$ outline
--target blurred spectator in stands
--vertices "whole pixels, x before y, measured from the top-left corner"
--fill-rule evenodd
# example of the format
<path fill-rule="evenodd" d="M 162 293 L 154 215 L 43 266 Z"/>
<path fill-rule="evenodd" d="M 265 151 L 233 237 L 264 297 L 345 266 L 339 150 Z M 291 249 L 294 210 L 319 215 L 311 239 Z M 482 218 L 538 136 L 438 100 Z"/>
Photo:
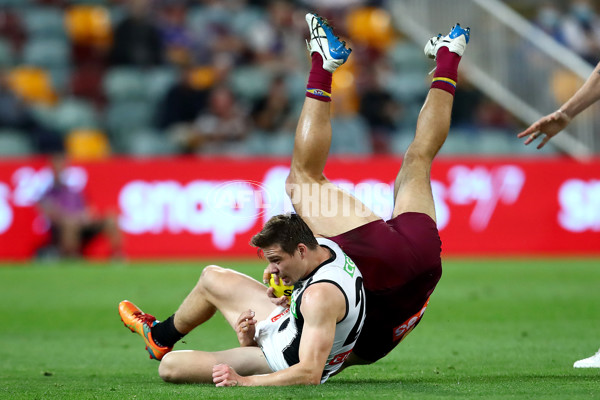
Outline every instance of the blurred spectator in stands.
<path fill-rule="evenodd" d="M 186 17 L 186 24 L 196 40 L 194 44 L 193 62 L 199 64 L 214 64 L 217 59 L 226 61 L 230 66 L 246 62 L 248 55 L 247 47 L 241 35 L 236 34 L 232 28 L 232 22 L 237 15 L 236 14 L 245 12 L 244 7 L 237 11 L 238 2 L 232 1 L 210 0 L 212 1 L 202 1 L 202 7 L 194 7 L 188 8 L 188 13 Z"/>
<path fill-rule="evenodd" d="M 389 145 L 391 137 L 399 127 L 402 119 L 403 113 L 402 105 L 395 100 L 390 91 L 386 87 L 386 83 L 390 80 L 388 67 L 384 61 L 380 60 L 371 66 L 370 73 L 366 73 L 361 76 L 361 84 L 360 107 L 359 112 L 365 119 L 369 127 L 371 139 L 374 153 L 385 153 L 389 151 L 390 147 Z"/>
<path fill-rule="evenodd" d="M 595 66 L 600 59 L 600 19 L 593 8 L 592 3 L 587 0 L 574 0 L 571 4 L 569 12 L 564 21 L 563 27 L 565 38 L 567 45 L 588 62 Z"/>
<path fill-rule="evenodd" d="M 487 97 L 479 90 L 465 77 L 461 74 L 459 77 L 460 84 L 457 88 L 452 113 L 452 127 L 469 131 L 476 135 L 481 128 L 504 129 L 510 131 L 517 128 L 518 124 L 514 117 L 502 107 Z"/>
<path fill-rule="evenodd" d="M 19 13 L 17 13 L 7 7 L 0 7 L 0 37 L 4 39 L 8 40 L 14 50 L 20 51 L 27 39 L 27 35 L 23 23 L 22 18 Z"/>
<path fill-rule="evenodd" d="M 459 74 L 460 85 L 457 85 L 454 103 L 452 111 L 452 124 L 454 128 L 457 128 L 471 130 L 476 130 L 478 127 L 477 112 L 479 105 L 484 101 L 484 96 L 476 87 L 472 85 L 468 79 Z"/>
<path fill-rule="evenodd" d="M 101 233 L 105 234 L 110 242 L 113 257 L 118 258 L 122 257 L 122 244 L 121 235 L 116 222 L 116 214 L 99 215 L 94 209 L 87 205 L 82 192 L 68 185 L 65 175 L 66 159 L 63 153 L 56 153 L 50 158 L 53 175 L 53 184 L 41 197 L 39 204 L 44 215 L 50 223 L 51 241 L 62 257 L 76 258 L 81 256 L 83 248 L 95 237 Z"/>
<path fill-rule="evenodd" d="M 114 39 L 113 46 L 110 53 L 110 60 L 112 65 L 119 65 L 143 67 L 149 67 L 164 64 L 164 58 L 163 45 L 160 32 L 158 27 L 151 15 L 152 9 L 152 4 L 151 0 L 132 0 L 127 2 L 129 11 L 128 15 L 116 26 L 114 33 Z"/>
<path fill-rule="evenodd" d="M 320 8 L 328 9 L 338 9 L 347 8 L 351 6 L 365 5 L 367 4 L 371 5 L 380 6 L 383 0 L 300 0 L 300 2 L 311 8 L 322 9 Z"/>
<path fill-rule="evenodd" d="M 193 32 L 187 27 L 186 22 L 187 9 L 185 0 L 164 0 L 161 4 L 159 29 L 160 27 L 161 36 L 165 50 L 165 54 L 168 62 L 175 65 L 183 65 L 192 62 L 195 56 L 194 52 L 198 51 L 198 46 L 196 38 Z"/>
<path fill-rule="evenodd" d="M 98 67 L 106 67 L 107 58 L 112 42 L 113 34 L 109 7 L 98 4 L 72 4 L 64 9 L 64 24 L 70 40 L 72 60 L 80 67 L 85 66 L 89 68 Z"/>
<path fill-rule="evenodd" d="M 516 120 L 514 116 L 504 108 L 497 103 L 487 97 L 483 97 L 475 110 L 475 122 L 478 127 L 504 129 L 508 132 L 516 130 L 517 128 L 521 126 Z"/>
<path fill-rule="evenodd" d="M 537 14 L 534 22 L 539 28 L 558 42 L 562 44 L 566 44 L 565 38 L 562 25 L 562 15 L 557 6 L 551 3 L 542 4 L 538 9 Z"/>
<path fill-rule="evenodd" d="M 203 109 L 207 106 L 208 100 L 209 87 L 213 84 L 214 77 L 210 76 L 213 72 L 207 67 L 205 72 L 190 65 L 185 65 L 180 68 L 179 78 L 171 88 L 169 88 L 164 97 L 159 103 L 156 112 L 156 125 L 159 129 L 168 130 L 179 124 L 191 124 Z M 203 75 L 200 79 L 197 75 Z"/>
<path fill-rule="evenodd" d="M 182 153 L 187 154 L 195 153 L 216 154 L 230 153 L 235 152 L 239 145 L 246 138 L 248 126 L 246 114 L 238 103 L 230 89 L 222 85 L 211 89 L 208 108 L 199 115 L 192 125 L 183 125 L 172 132 L 175 142 L 180 146 Z"/>
<path fill-rule="evenodd" d="M 62 139 L 58 133 L 40 124 L 34 117 L 27 104 L 23 101 L 9 88 L 7 74 L 5 71 L 0 70 L 0 129 L 12 129 L 20 131 L 29 136 L 32 144 L 37 152 L 44 153 L 52 152 L 62 148 Z"/>
<path fill-rule="evenodd" d="M 272 134 L 277 134 L 283 132 L 288 132 L 292 135 L 295 130 L 297 116 L 292 115 L 292 106 L 286 86 L 284 76 L 280 75 L 274 78 L 267 94 L 256 101 L 251 114 L 255 129 L 263 133 Z"/>
<path fill-rule="evenodd" d="M 306 58 L 306 53 L 304 48 L 296 44 L 302 42 L 305 25 L 304 19 L 299 14 L 295 14 L 296 9 L 291 2 L 282 0 L 271 0 L 267 6 L 267 17 L 253 24 L 246 33 L 245 38 L 253 54 L 254 62 L 269 68 L 277 73 L 296 69 Z"/>
<path fill-rule="evenodd" d="M 247 0 L 247 4 L 251 6 L 261 7 L 262 8 L 266 8 L 269 4 L 272 1 L 270 0 Z"/>

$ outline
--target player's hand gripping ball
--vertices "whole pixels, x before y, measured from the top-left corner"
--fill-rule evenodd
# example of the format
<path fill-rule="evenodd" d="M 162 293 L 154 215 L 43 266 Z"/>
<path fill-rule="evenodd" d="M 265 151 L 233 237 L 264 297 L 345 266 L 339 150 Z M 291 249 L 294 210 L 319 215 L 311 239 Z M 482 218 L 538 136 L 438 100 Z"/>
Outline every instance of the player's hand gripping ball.
<path fill-rule="evenodd" d="M 284 285 L 282 281 L 280 279 L 280 284 L 276 284 L 274 280 L 275 275 L 271 273 L 271 277 L 268 285 L 274 288 L 274 295 L 277 297 L 287 296 L 288 298 L 292 296 L 293 286 L 290 286 Z"/>

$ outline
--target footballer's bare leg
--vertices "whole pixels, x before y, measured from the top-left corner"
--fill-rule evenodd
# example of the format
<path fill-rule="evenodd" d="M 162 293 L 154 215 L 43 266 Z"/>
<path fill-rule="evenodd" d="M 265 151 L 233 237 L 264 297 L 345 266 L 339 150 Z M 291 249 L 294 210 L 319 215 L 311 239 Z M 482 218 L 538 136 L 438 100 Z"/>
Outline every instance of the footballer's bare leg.
<path fill-rule="evenodd" d="M 430 180 L 430 171 L 433 160 L 445 141 L 448 134 L 453 100 L 453 95 L 438 89 L 430 89 L 418 119 L 415 137 L 404 155 L 402 166 L 396 179 L 394 188 L 395 200 L 393 217 L 406 212 L 420 212 L 428 215 L 435 221 L 435 210 Z"/>
<path fill-rule="evenodd" d="M 198 282 L 179 307 L 175 314 L 160 322 L 152 315 L 144 312 L 127 299 L 119 303 L 119 314 L 126 327 L 133 332 L 138 333 L 143 339 L 150 357 L 157 360 L 162 360 L 166 354 L 172 351 L 174 345 L 195 327 L 205 322 L 213 316 L 218 309 L 239 336 L 238 328 L 247 329 L 258 321 L 265 319 L 276 307 L 268 297 L 266 287 L 250 277 L 235 271 L 212 265 L 204 269 Z"/>
<path fill-rule="evenodd" d="M 166 354 L 159 367 L 159 375 L 164 381 L 174 383 L 213 383 L 212 375 L 214 366 L 218 364 L 227 364 L 233 368 L 237 373 L 243 376 L 261 374 L 265 374 L 273 372 L 270 368 L 260 347 L 252 347 L 242 347 L 216 352 L 209 352 L 186 350 L 180 351 L 176 351 Z"/>
<path fill-rule="evenodd" d="M 304 105 L 297 129 L 290 173 L 286 183 L 286 189 L 293 203 L 295 209 L 316 235 L 327 236 L 334 236 L 380 218 L 353 196 L 334 185 L 324 176 L 323 171 L 327 157 L 331 140 L 331 128 L 329 116 L 329 103 L 307 98 Z"/>
<path fill-rule="evenodd" d="M 311 34 L 309 49 L 311 53 L 312 65 L 307 87 L 307 94 L 296 131 L 290 174 L 286 183 L 286 190 L 291 199 L 295 209 L 316 235 L 333 236 L 378 219 L 376 215 L 356 198 L 332 184 L 323 174 L 331 143 L 332 132 L 330 115 L 331 87 L 332 73 L 347 60 L 350 53 L 334 34 L 330 27 L 319 17 L 313 14 L 307 14 L 306 18 Z"/>
<path fill-rule="evenodd" d="M 425 48 L 425 53 L 430 57 L 436 59 L 437 66 L 432 85 L 418 118 L 415 136 L 405 154 L 402 166 L 395 182 L 394 192 L 395 198 L 393 217 L 406 212 L 417 212 L 426 214 L 436 221 L 434 202 L 430 179 L 430 173 L 432 162 L 444 143 L 449 132 L 458 65 L 469 40 L 470 32 L 468 28 L 464 29 L 457 24 L 448 35 L 435 37 L 430 40 Z"/>
<path fill-rule="evenodd" d="M 196 285 L 182 303 L 174 315 L 174 325 L 178 332 L 185 335 L 199 325 L 205 322 L 213 316 L 217 310 L 221 312 L 234 330 L 236 322 L 241 313 L 250 309 L 255 312 L 255 319 L 259 321 L 265 319 L 275 309 L 275 305 L 268 298 L 265 286 L 249 276 L 233 270 L 211 265 L 204 269 Z"/>

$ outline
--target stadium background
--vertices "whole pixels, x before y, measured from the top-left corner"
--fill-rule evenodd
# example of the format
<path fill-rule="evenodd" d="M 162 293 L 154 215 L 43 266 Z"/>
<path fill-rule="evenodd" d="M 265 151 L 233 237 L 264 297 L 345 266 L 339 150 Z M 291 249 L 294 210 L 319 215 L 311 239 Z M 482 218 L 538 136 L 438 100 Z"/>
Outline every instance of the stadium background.
<path fill-rule="evenodd" d="M 355 51 L 348 64 L 335 75 L 332 156 L 327 175 L 353 189 L 364 183 L 385 187 L 382 192 L 364 194 L 382 216 L 389 212 L 389 187 L 412 136 L 432 65 L 422 57 L 422 45 L 396 29 L 392 1 L 295 1 L 241 0 L 220 1 L 0 0 L 0 273 L 0 302 L 5 320 L 0 327 L 0 338 L 11 345 L 2 350 L 0 393 L 12 398 L 81 397 L 124 398 L 141 393 L 148 398 L 197 397 L 198 390 L 160 385 L 153 364 L 141 364 L 140 351 L 115 323 L 117 302 L 130 295 L 163 317 L 174 310 L 204 264 L 218 262 L 259 277 L 262 266 L 246 243 L 268 213 L 286 209 L 280 185 L 289 162 L 295 121 L 303 100 L 309 61 L 304 48 L 304 11 L 316 9 L 330 20 Z M 594 157 L 582 163 L 560 148 L 549 145 L 541 152 L 525 146 L 514 136 L 525 125 L 463 74 L 460 83 L 449 141 L 436 161 L 432 173 L 445 256 L 445 275 L 423 325 L 387 361 L 332 380 L 331 388 L 289 392 L 296 397 L 327 396 L 364 398 L 376 394 L 393 398 L 402 390 L 408 398 L 493 396 L 574 398 L 598 395 L 596 376 L 571 369 L 571 363 L 597 349 L 600 236 L 600 163 L 597 145 L 590 147 Z M 100 237 L 87 248 L 84 261 L 61 260 L 38 253 L 48 241 L 47 227 L 35 204 L 51 180 L 46 155 L 63 148 L 70 157 L 69 181 L 100 209 L 117 210 L 125 237 L 125 261 L 109 261 L 106 241 Z M 223 348 L 236 342 L 216 339 L 230 335 L 222 320 L 190 337 L 186 346 Z M 550 82 L 547 113 L 564 101 L 583 81 L 570 76 Z M 541 26 L 540 11 L 545 1 L 504 1 L 522 16 Z M 136 3 L 143 9 L 143 23 L 133 23 L 129 18 Z M 565 19 L 573 0 L 556 2 Z M 160 299 L 152 294 L 157 281 L 163 285 Z M 495 34 L 492 26 L 488 32 L 474 32 L 474 38 Z M 231 201 L 215 205 L 215 193 Z M 245 392 L 263 399 L 269 391 Z M 579 54 L 590 65 L 598 61 Z M 208 388 L 200 394 L 215 396 Z"/>
<path fill-rule="evenodd" d="M 125 255 L 133 259 L 148 257 L 247 256 L 252 253 L 244 244 L 260 222 L 235 221 L 236 215 L 269 215 L 284 209 L 281 189 L 256 187 L 281 203 L 265 214 L 265 205 L 247 204 L 239 198 L 248 187 L 228 188 L 235 200 L 227 212 L 232 219 L 221 231 L 232 232 L 229 245 L 216 245 L 217 227 L 186 227 L 176 222 L 178 213 L 203 223 L 209 193 L 187 196 L 188 205 L 178 206 L 173 198 L 149 195 L 146 218 L 155 220 L 155 227 L 131 227 L 124 202 L 133 201 L 130 183 L 144 181 L 160 190 L 161 183 L 176 182 L 183 197 L 191 183 L 219 185 L 228 180 L 250 180 L 275 186 L 270 170 L 286 167 L 292 149 L 294 124 L 302 104 L 309 61 L 304 48 L 304 11 L 316 5 L 354 49 L 353 57 L 334 78 L 332 165 L 326 173 L 355 185 L 371 181 L 389 184 L 394 178 L 402 154 L 412 137 L 418 112 L 426 93 L 431 65 L 422 55 L 421 47 L 397 30 L 393 4 L 381 1 L 326 2 L 252 1 L 21 1 L 3 0 L 0 15 L 0 65 L 2 69 L 0 132 L 0 257 L 25 260 L 35 256 L 48 240 L 47 225 L 37 212 L 36 201 L 52 181 L 43 156 L 64 147 L 72 162 L 69 182 L 83 192 L 94 207 L 117 212 L 125 238 Z M 434 173 L 439 219 L 451 218 L 449 227 L 441 226 L 445 254 L 598 254 L 600 233 L 597 162 L 579 164 L 553 145 L 537 152 L 514 137 L 525 124 L 489 98 L 463 74 L 457 95 L 451 132 Z M 543 29 L 544 2 L 507 2 Z M 557 105 L 578 86 L 572 79 L 553 84 L 550 102 Z M 391 196 L 363 199 L 372 206 L 391 204 Z M 101 237 L 87 252 L 94 255 L 106 254 Z M 565 1 L 558 10 L 568 19 L 570 2 Z M 522 221 L 531 221 L 526 229 L 514 230 Z M 227 159 L 244 160 L 242 164 L 229 163 Z M 564 46 L 569 43 L 555 35 Z M 128 174 L 113 171 L 138 171 Z"/>

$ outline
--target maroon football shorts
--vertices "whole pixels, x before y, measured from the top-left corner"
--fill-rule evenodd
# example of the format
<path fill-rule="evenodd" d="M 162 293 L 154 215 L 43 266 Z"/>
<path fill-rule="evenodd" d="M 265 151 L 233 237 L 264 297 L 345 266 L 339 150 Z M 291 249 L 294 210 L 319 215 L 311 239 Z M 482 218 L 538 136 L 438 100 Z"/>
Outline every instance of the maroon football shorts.
<path fill-rule="evenodd" d="M 427 306 L 429 298 L 442 274 L 441 261 L 441 242 L 435 222 L 426 213 L 406 212 L 388 221 L 379 220 L 369 223 L 339 235 L 329 238 L 338 244 L 342 249 L 355 263 L 363 275 L 367 301 L 367 313 L 364 325 L 353 352 L 362 359 L 373 362 L 385 356 L 418 324 Z"/>

